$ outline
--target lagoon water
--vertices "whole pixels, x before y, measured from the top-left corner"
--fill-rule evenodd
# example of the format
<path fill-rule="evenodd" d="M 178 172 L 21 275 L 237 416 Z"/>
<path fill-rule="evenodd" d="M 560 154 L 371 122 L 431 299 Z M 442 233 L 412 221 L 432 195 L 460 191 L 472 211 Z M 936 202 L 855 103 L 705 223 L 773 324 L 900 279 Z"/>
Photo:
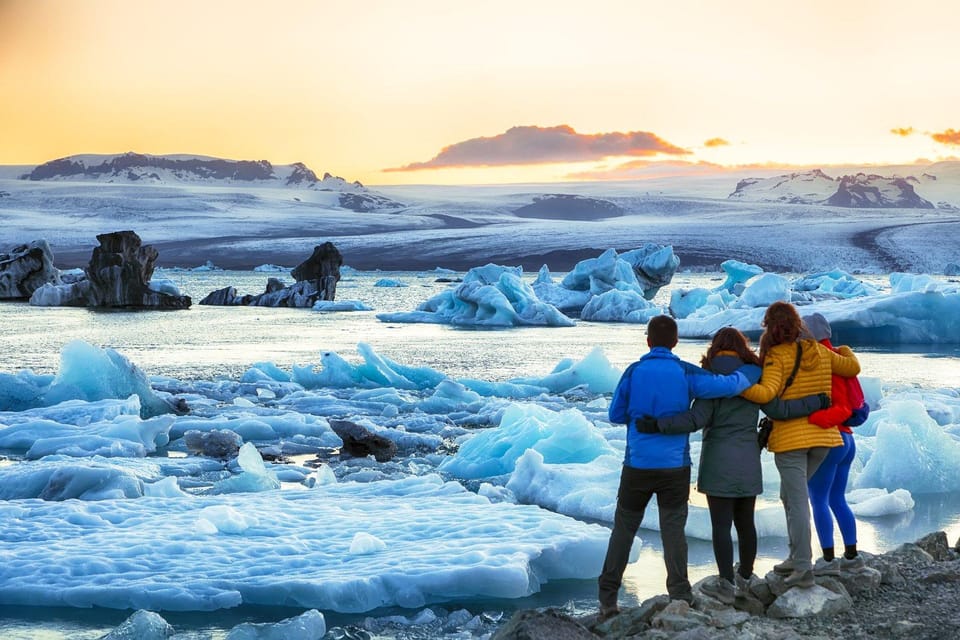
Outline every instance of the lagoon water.
<path fill-rule="evenodd" d="M 468 330 L 439 325 L 382 323 L 374 317 L 378 312 L 411 310 L 450 284 L 436 281 L 438 273 L 346 272 L 337 289 L 337 299 L 360 299 L 375 311 L 326 313 L 297 309 L 198 306 L 196 302 L 209 292 L 232 284 L 242 293 L 260 293 L 270 275 L 265 273 L 167 271 L 158 275 L 169 278 L 195 300 L 191 310 L 175 312 L 97 312 L 84 309 L 32 307 L 24 303 L 0 304 L 0 370 L 11 372 L 29 368 L 38 373 L 56 372 L 62 347 L 75 338 L 119 351 L 148 374 L 187 380 L 238 379 L 252 363 L 270 361 L 287 370 L 294 364 L 318 363 L 320 352 L 332 351 L 357 363 L 357 343 L 368 343 L 378 353 L 405 365 L 433 368 L 450 376 L 500 381 L 523 376 L 545 376 L 564 358 L 581 359 L 598 345 L 615 366 L 624 367 L 646 351 L 643 325 L 580 323 L 570 328 L 527 328 L 496 330 Z M 960 389 L 960 345 L 942 347 L 858 348 L 864 375 L 879 378 L 885 385 Z M 860 521 L 860 548 L 880 552 L 934 530 L 946 530 L 952 544 L 960 534 L 960 493 L 913 495 L 917 505 L 909 513 Z M 0 638 L 95 638 L 115 627 L 130 611 L 0 607 Z M 476 613 L 487 611 L 494 617 L 517 608 L 569 605 L 580 614 L 595 606 L 595 580 L 550 582 L 538 595 L 523 600 L 446 603 L 447 610 L 465 607 Z M 208 614 L 163 614 L 186 637 L 219 638 L 242 621 L 272 621 L 298 614 L 301 610 L 245 607 Z M 641 530 L 641 558 L 627 569 L 625 604 L 663 592 L 665 574 L 660 556 L 658 532 Z M 692 539 L 690 549 L 690 576 L 693 581 L 715 572 L 710 542 Z M 763 537 L 756 571 L 761 574 L 786 555 L 786 539 Z M 717 286 L 721 275 L 680 273 L 655 301 L 666 306 L 671 287 Z M 683 340 L 675 351 L 683 358 L 697 362 L 705 349 L 706 341 Z M 364 617 L 324 612 L 328 626 L 359 623 Z M 407 287 L 374 287 L 374 282 L 385 277 L 405 282 Z M 701 495 L 691 491 L 693 504 L 706 505 Z M 884 286 L 885 277 L 865 278 Z"/>

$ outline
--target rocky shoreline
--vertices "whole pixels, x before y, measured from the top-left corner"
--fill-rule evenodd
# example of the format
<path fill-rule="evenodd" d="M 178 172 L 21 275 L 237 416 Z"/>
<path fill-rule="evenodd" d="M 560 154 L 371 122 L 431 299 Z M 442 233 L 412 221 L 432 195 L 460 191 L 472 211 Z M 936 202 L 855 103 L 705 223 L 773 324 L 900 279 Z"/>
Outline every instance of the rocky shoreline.
<path fill-rule="evenodd" d="M 930 534 L 913 543 L 906 543 L 882 555 L 863 553 L 867 567 L 839 575 L 817 577 L 815 587 L 785 589 L 781 578 L 772 572 L 753 581 L 748 598 L 738 598 L 733 606 L 727 606 L 699 591 L 701 582 L 694 585 L 694 606 L 661 595 L 648 599 L 636 607 L 623 609 L 619 615 L 600 623 L 595 614 L 576 618 L 554 609 L 520 611 L 493 635 L 493 640 L 587 640 L 599 638 L 610 640 L 717 640 L 730 638 L 762 640 L 824 639 L 831 638 L 885 640 L 891 639 L 940 640 L 960 638 L 960 538 L 951 548 L 943 531 Z"/>

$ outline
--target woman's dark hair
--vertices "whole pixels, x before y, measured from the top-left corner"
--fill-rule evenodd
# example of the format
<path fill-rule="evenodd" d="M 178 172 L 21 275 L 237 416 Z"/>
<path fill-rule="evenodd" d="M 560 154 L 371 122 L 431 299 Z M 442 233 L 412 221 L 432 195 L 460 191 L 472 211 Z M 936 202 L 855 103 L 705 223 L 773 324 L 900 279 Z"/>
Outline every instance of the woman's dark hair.
<path fill-rule="evenodd" d="M 795 342 L 799 338 L 803 325 L 801 318 L 796 309 L 792 304 L 784 302 L 774 302 L 766 310 L 763 321 L 764 331 L 760 339 L 760 359 L 764 362 L 770 350 L 776 345 Z"/>
<path fill-rule="evenodd" d="M 701 359 L 701 367 L 709 369 L 713 359 L 719 352 L 726 351 L 734 352 L 744 363 L 760 365 L 761 361 L 751 348 L 748 339 L 738 329 L 731 327 L 724 327 L 715 334 L 710 346 Z"/>

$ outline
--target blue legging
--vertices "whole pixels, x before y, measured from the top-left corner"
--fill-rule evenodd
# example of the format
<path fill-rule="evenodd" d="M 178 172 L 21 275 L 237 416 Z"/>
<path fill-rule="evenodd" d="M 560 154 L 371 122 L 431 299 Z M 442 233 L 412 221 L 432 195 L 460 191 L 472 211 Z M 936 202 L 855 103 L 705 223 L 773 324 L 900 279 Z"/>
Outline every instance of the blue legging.
<path fill-rule="evenodd" d="M 830 549 L 834 548 L 832 512 L 836 519 L 845 545 L 855 545 L 857 541 L 856 520 L 845 498 L 845 493 L 850 469 L 856 450 L 852 434 L 840 431 L 844 445 L 832 448 L 812 477 L 808 481 L 808 489 L 815 525 L 821 548 Z"/>

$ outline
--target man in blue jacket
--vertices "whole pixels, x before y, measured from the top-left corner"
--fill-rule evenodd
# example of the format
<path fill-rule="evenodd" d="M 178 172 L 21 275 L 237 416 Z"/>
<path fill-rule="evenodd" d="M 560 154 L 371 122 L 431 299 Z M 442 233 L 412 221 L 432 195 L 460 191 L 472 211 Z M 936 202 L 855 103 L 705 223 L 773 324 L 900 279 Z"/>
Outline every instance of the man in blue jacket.
<path fill-rule="evenodd" d="M 685 532 L 691 475 L 688 434 L 665 435 L 656 430 L 655 419 L 686 412 L 694 398 L 735 397 L 752 384 L 740 371 L 727 375 L 713 374 L 680 359 L 671 352 L 678 341 L 677 324 L 671 317 L 662 315 L 650 320 L 647 327 L 648 353 L 627 368 L 616 387 L 609 410 L 610 422 L 627 424 L 626 453 L 620 481 L 614 524 L 599 581 L 600 619 L 605 620 L 618 613 L 617 598 L 633 542 L 651 496 L 657 496 L 663 554 L 667 572 L 666 586 L 671 599 L 694 600 L 687 574 L 687 545 Z"/>

